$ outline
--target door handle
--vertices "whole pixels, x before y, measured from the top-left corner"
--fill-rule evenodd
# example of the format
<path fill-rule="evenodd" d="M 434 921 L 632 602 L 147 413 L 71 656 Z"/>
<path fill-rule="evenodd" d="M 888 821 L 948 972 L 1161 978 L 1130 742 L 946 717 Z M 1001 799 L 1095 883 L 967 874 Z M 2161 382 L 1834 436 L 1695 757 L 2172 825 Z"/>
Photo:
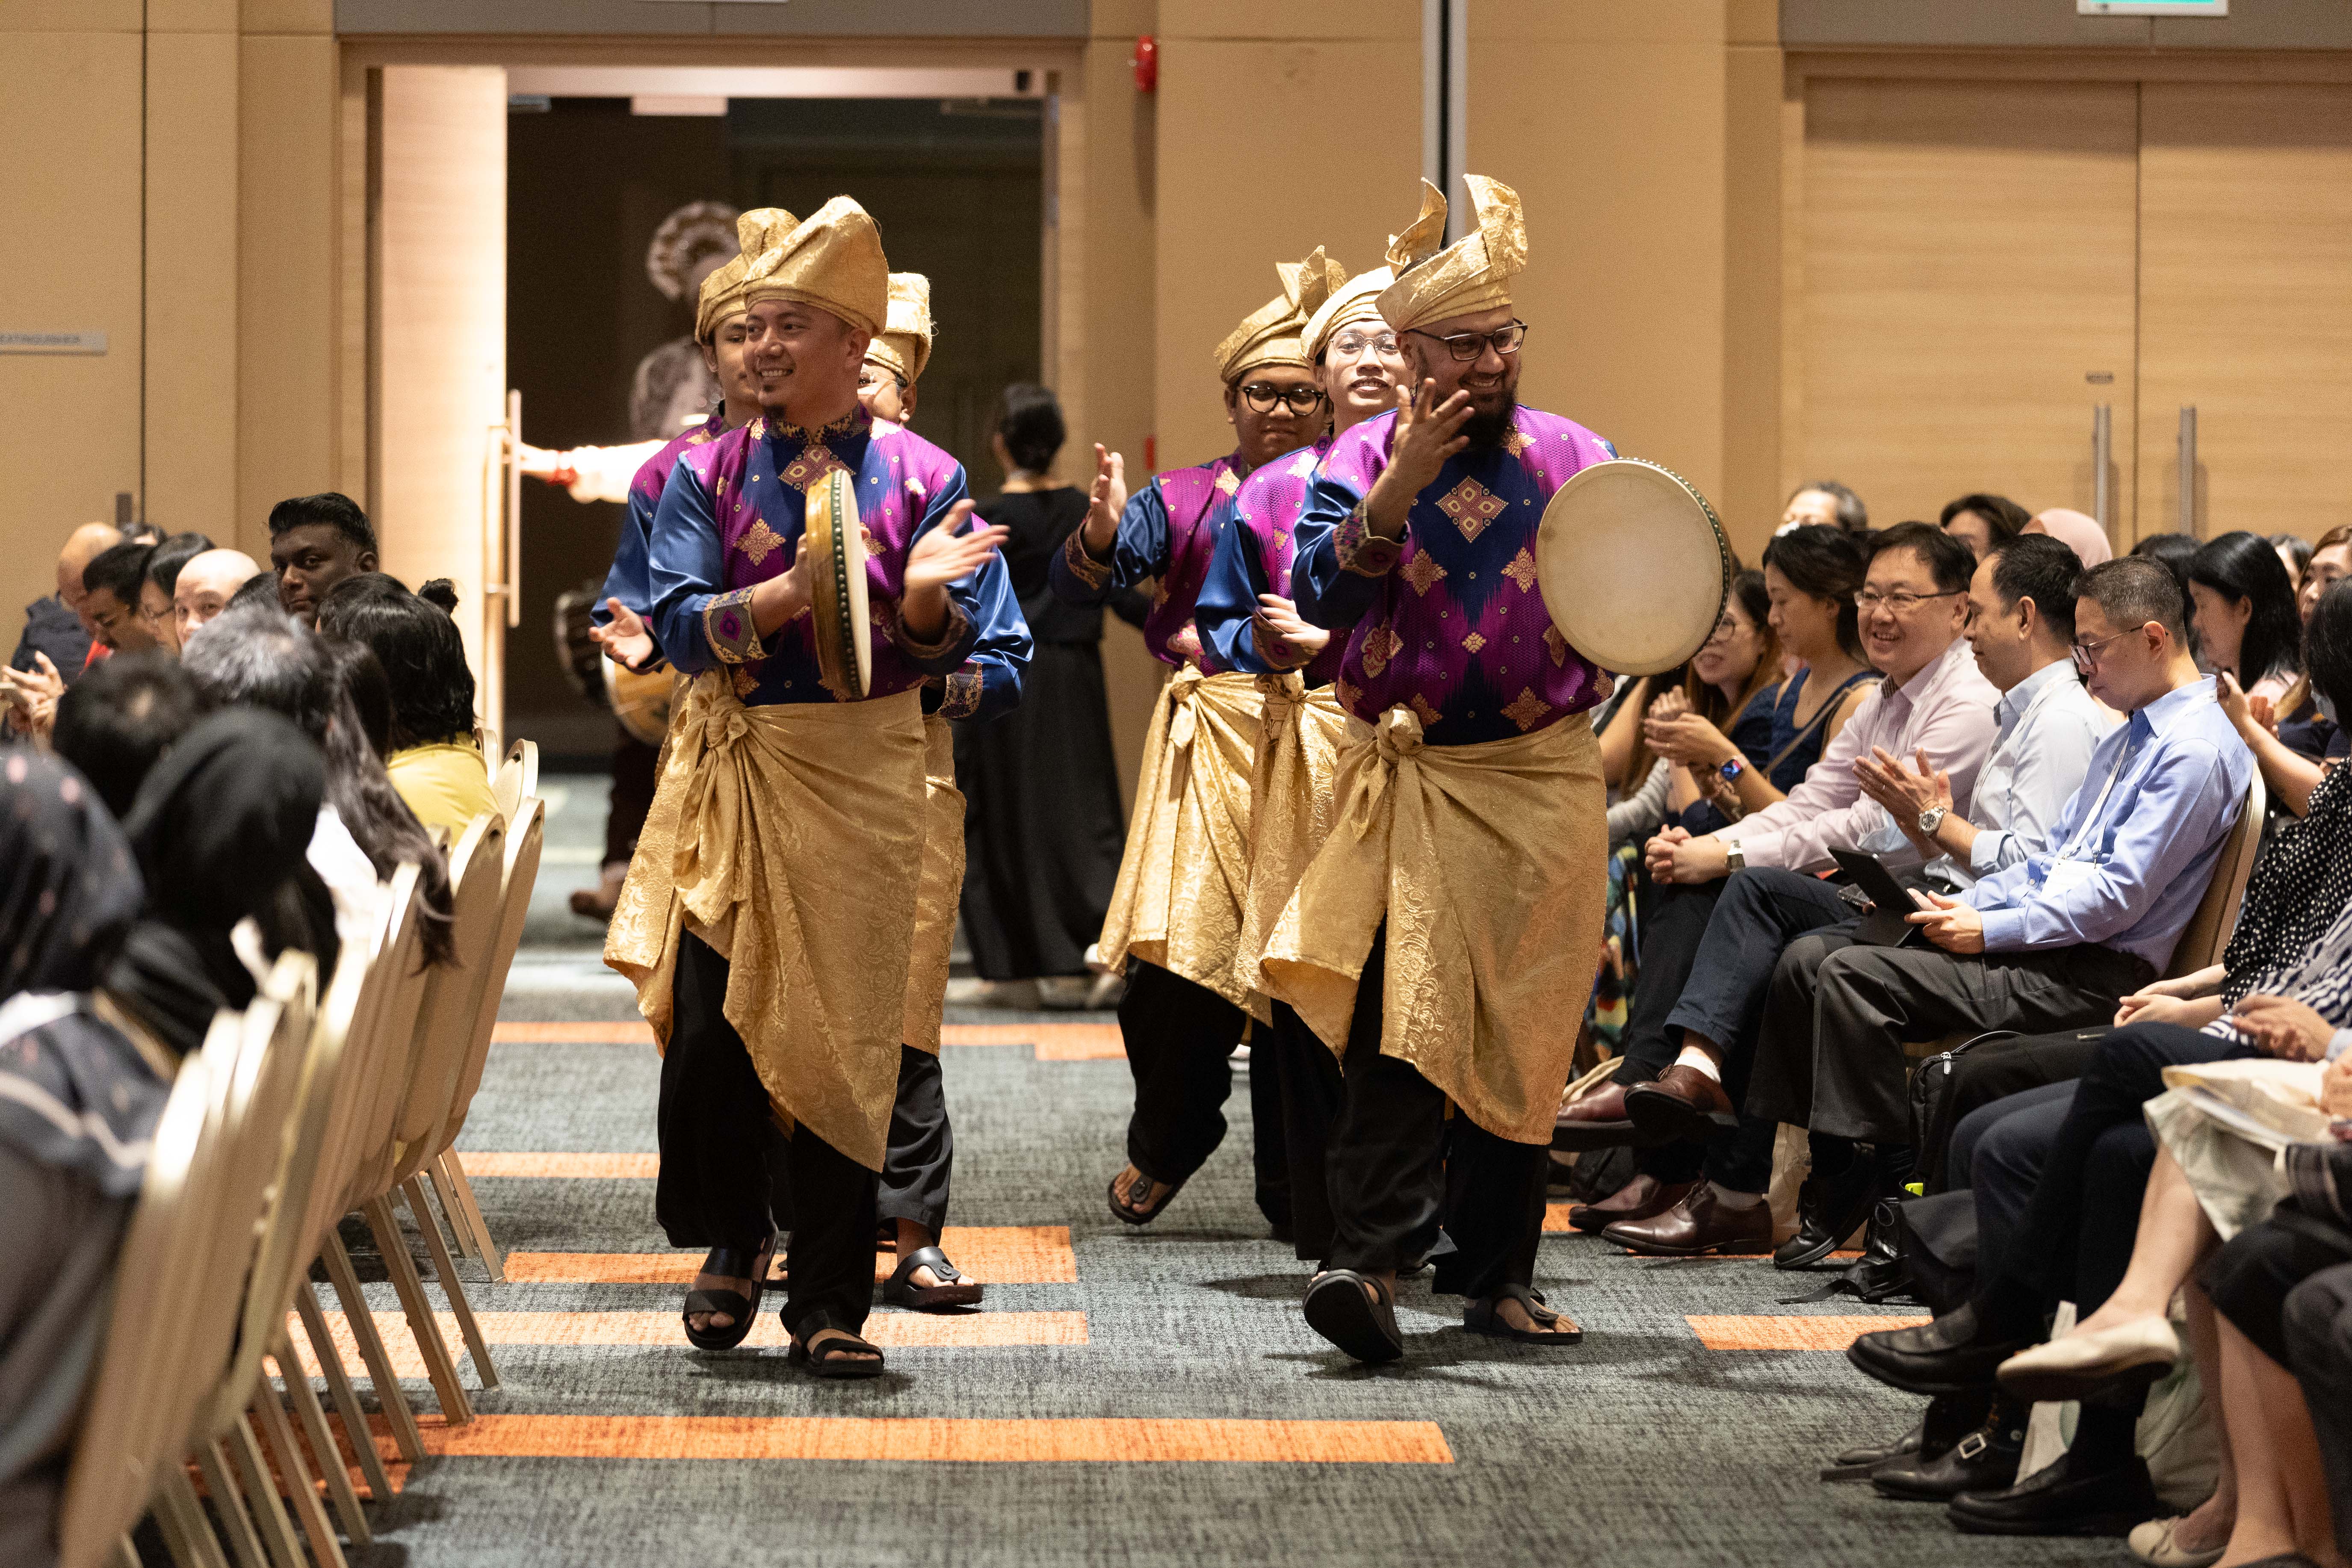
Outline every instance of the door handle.
<path fill-rule="evenodd" d="M 2094 469 L 2093 514 L 2103 531 L 2110 529 L 2110 476 L 2112 457 L 2111 405 L 2100 404 L 2094 406 L 2092 446 Z"/>
<path fill-rule="evenodd" d="M 2184 405 L 2179 409 L 2178 444 L 2179 531 L 2193 538 L 2198 536 L 2196 498 L 2198 413 L 2195 405 Z"/>

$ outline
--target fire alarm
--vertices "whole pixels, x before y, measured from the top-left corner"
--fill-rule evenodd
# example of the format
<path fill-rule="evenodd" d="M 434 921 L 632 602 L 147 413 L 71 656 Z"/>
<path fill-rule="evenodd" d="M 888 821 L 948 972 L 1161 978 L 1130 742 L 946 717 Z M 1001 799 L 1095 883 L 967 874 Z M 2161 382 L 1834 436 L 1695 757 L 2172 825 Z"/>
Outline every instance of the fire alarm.
<path fill-rule="evenodd" d="M 1131 59 L 1138 92 L 1150 94 L 1156 91 L 1158 69 L 1158 56 L 1156 37 L 1150 34 L 1139 37 Z"/>

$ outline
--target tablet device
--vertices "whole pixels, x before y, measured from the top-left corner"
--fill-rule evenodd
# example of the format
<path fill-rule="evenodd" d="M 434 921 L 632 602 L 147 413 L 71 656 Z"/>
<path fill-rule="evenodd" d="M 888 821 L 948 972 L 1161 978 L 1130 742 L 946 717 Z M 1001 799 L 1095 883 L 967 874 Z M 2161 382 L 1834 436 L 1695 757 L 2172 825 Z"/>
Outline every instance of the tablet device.
<path fill-rule="evenodd" d="M 1871 900 L 1875 908 L 1862 920 L 1854 934 L 1856 941 L 1866 944 L 1894 947 L 1904 945 L 1920 935 L 1919 928 L 1907 923 L 1906 917 L 1919 908 L 1909 892 L 1872 856 L 1842 849 L 1832 849 L 1832 856 L 1842 871 Z"/>

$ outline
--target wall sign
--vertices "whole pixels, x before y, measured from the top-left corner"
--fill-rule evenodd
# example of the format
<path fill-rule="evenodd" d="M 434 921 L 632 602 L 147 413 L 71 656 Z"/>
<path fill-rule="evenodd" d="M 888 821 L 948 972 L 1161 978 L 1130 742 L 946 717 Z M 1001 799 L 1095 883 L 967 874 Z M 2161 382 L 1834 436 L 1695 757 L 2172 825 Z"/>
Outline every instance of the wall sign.
<path fill-rule="evenodd" d="M 2226 17 L 2229 13 L 2229 0 L 2075 0 L 2078 16 L 2108 16 Z"/>
<path fill-rule="evenodd" d="M 0 330 L 0 353 L 50 354 L 87 354 L 102 355 L 107 353 L 108 334 L 103 331 L 47 331 Z"/>

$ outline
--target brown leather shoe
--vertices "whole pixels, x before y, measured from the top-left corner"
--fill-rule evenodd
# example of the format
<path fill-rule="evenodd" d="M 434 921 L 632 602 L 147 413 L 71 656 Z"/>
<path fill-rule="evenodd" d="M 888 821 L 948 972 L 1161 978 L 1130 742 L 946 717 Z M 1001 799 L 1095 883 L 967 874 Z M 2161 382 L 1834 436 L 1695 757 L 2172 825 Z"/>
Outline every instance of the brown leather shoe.
<path fill-rule="evenodd" d="M 1677 1063 L 1654 1082 L 1631 1086 L 1625 1097 L 1626 1114 L 1641 1132 L 1662 1142 L 1678 1139 L 1705 1142 L 1718 1131 L 1715 1118 L 1736 1121 L 1737 1111 L 1719 1082 L 1695 1068 Z"/>
<path fill-rule="evenodd" d="M 1694 1257 L 1713 1253 L 1739 1254 L 1769 1252 L 1772 1244 L 1772 1221 L 1769 1204 L 1761 1200 L 1736 1209 L 1717 1202 L 1712 1184 L 1701 1181 L 1675 1207 L 1650 1219 L 1613 1223 L 1602 1232 L 1603 1239 L 1649 1256 Z"/>
<path fill-rule="evenodd" d="M 1611 1196 L 1594 1204 L 1571 1205 L 1567 1219 L 1572 1229 L 1586 1233 L 1597 1233 L 1620 1221 L 1645 1221 L 1680 1204 L 1696 1183 L 1665 1184 L 1646 1173 L 1641 1173 Z"/>
<path fill-rule="evenodd" d="M 1559 1151 L 1580 1152 L 1621 1146 L 1652 1147 L 1664 1140 L 1644 1136 L 1626 1116 L 1627 1087 L 1611 1082 L 1562 1107 L 1557 1114 L 1550 1147 Z"/>

